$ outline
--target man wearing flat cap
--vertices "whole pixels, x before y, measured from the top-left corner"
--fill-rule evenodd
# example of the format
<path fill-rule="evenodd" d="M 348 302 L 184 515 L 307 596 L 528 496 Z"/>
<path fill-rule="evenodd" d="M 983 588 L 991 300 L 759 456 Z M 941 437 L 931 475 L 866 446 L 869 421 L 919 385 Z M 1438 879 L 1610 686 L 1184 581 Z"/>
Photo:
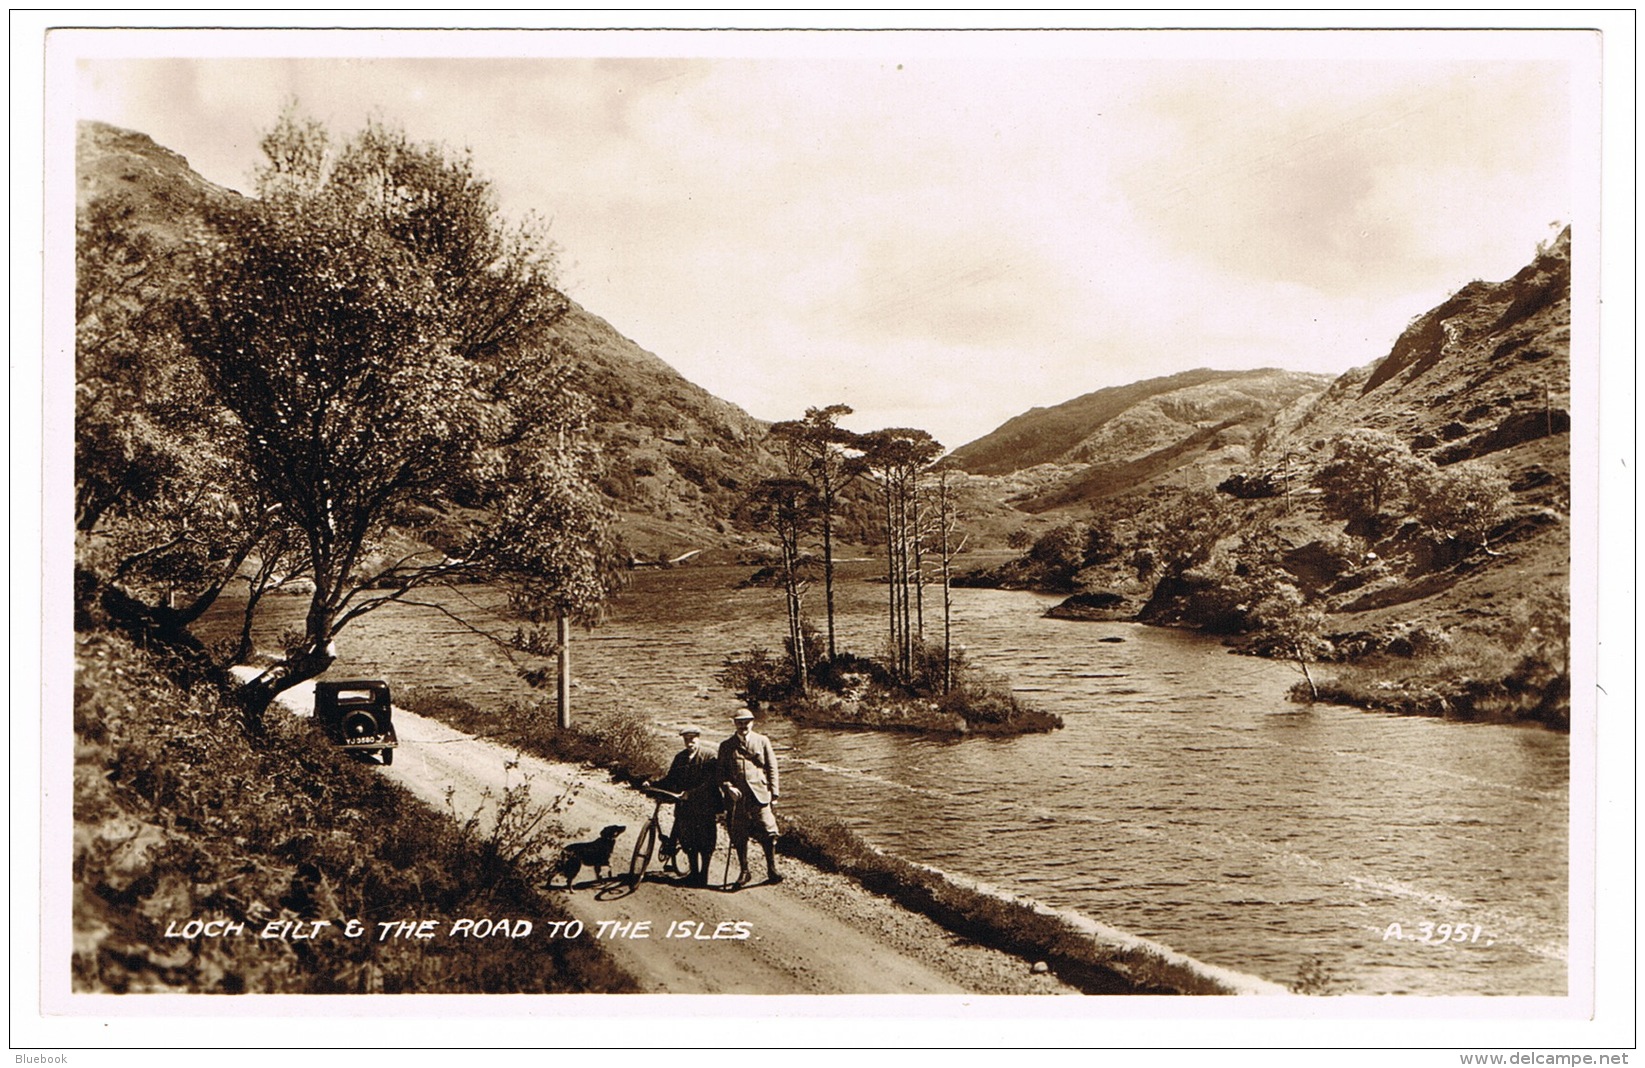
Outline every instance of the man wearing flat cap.
<path fill-rule="evenodd" d="M 670 837 L 675 848 L 686 855 L 689 864 L 686 885 L 707 886 L 709 863 L 717 841 L 716 816 L 720 809 L 719 771 L 716 753 L 697 742 L 701 732 L 695 725 L 680 728 L 683 747 L 674 757 L 667 775 L 655 784 L 659 788 L 682 795 L 675 805 L 674 822 Z"/>
<path fill-rule="evenodd" d="M 752 730 L 753 713 L 741 707 L 732 716 L 736 732 L 719 746 L 719 770 L 722 789 L 730 806 L 728 832 L 739 862 L 739 873 L 732 886 L 739 889 L 750 880 L 747 852 L 748 839 L 751 835 L 760 839 L 765 854 L 768 881 L 775 884 L 783 879 L 776 866 L 775 848 L 778 832 L 773 806 L 779 795 L 779 775 L 772 745 L 767 737 Z"/>

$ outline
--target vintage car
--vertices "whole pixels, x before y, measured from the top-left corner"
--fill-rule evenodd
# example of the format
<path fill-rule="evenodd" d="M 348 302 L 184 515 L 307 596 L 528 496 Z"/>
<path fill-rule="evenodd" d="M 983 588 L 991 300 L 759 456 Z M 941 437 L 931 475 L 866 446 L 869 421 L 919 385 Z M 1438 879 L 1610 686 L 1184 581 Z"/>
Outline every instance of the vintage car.
<path fill-rule="evenodd" d="M 376 751 L 384 765 L 392 764 L 394 748 L 399 745 L 392 721 L 392 707 L 389 685 L 381 680 L 318 681 L 315 692 L 315 718 L 334 744 L 355 751 Z"/>

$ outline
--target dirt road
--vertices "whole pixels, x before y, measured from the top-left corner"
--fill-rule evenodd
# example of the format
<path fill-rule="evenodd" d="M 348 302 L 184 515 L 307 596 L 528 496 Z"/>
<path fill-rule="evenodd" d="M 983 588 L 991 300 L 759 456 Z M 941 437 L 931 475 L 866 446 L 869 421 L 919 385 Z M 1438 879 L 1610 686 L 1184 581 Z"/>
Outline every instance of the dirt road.
<path fill-rule="evenodd" d="M 573 890 L 562 892 L 568 912 L 583 923 L 583 938 L 599 937 L 616 961 L 650 993 L 881 994 L 1078 994 L 1050 974 L 1032 974 L 1028 961 L 961 941 L 938 925 L 871 894 L 849 879 L 782 857 L 785 880 L 781 885 L 751 885 L 737 892 L 684 888 L 654 877 L 633 891 L 616 879 L 596 884 L 585 869 Z M 535 804 L 571 795 L 559 821 L 574 840 L 591 840 L 602 826 L 617 823 L 628 827 L 617 846 L 616 861 L 625 866 L 636 834 L 650 814 L 651 803 L 636 791 L 612 783 L 602 770 L 547 762 L 463 734 L 432 720 L 396 708 L 395 723 L 401 744 L 384 773 L 430 804 L 464 816 L 482 810 L 488 816 L 505 787 L 528 783 Z M 281 700 L 300 715 L 313 708 L 313 687 L 310 683 L 282 695 Z M 723 837 L 711 870 L 717 884 L 726 864 Z M 757 847 L 750 850 L 756 879 L 765 873 Z"/>

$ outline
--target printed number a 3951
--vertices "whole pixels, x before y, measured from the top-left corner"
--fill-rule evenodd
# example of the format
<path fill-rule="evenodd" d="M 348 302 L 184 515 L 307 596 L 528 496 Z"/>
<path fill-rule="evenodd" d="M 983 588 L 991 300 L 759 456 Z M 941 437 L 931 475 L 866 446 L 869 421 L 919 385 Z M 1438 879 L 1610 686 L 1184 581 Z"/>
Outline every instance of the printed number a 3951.
<path fill-rule="evenodd" d="M 1423 922 L 1417 925 L 1412 933 L 1407 934 L 1400 923 L 1394 922 L 1384 929 L 1383 941 L 1395 940 L 1437 944 L 1449 942 L 1464 943 L 1477 943 L 1484 931 L 1480 925 L 1467 923 L 1443 923 Z"/>

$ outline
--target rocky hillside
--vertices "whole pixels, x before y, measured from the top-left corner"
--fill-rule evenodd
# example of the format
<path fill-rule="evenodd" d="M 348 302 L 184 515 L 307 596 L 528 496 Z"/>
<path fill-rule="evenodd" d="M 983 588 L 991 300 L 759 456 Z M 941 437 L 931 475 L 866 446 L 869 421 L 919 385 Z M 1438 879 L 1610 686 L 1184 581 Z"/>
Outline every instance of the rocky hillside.
<path fill-rule="evenodd" d="M 1353 425 L 1388 431 L 1409 445 L 1414 452 L 1442 466 L 1488 456 L 1513 465 L 1516 447 L 1570 431 L 1570 232 L 1568 228 L 1512 279 L 1495 283 L 1473 281 L 1437 307 L 1414 318 L 1382 361 L 1345 373 L 1292 423 L 1277 423 L 1261 444 L 1264 461 L 1280 463 L 1286 455 L 1306 456 L 1324 448 L 1333 434 Z M 1559 454 L 1569 453 L 1562 441 Z"/>
<path fill-rule="evenodd" d="M 1249 462 L 1251 445 L 1279 411 L 1320 393 L 1330 383 L 1328 377 L 1269 369 L 1243 372 L 1201 369 L 1093 392 L 1052 408 L 1035 408 L 953 453 L 950 462 L 972 474 L 998 477 L 1003 496 L 1025 512 L 1036 513 L 1085 505 L 1137 488 L 1185 469 L 1228 472 Z"/>
<path fill-rule="evenodd" d="M 1533 621 L 1557 607 L 1561 632 L 1568 629 L 1570 565 L 1571 421 L 1570 410 L 1571 242 L 1569 228 L 1506 282 L 1472 282 L 1441 305 L 1415 318 L 1382 361 L 1344 375 L 1291 426 L 1275 426 L 1258 457 L 1259 466 L 1317 470 L 1338 437 L 1355 426 L 1387 431 L 1421 461 L 1445 473 L 1488 472 L 1505 482 L 1487 549 L 1454 561 L 1455 551 L 1431 555 L 1419 552 L 1416 507 L 1406 506 L 1399 526 L 1378 533 L 1387 564 L 1360 587 L 1341 591 L 1332 604 L 1367 628 L 1388 627 L 1413 618 L 1431 619 L 1442 629 L 1499 630 L 1511 616 Z"/>
<path fill-rule="evenodd" d="M 607 461 L 602 486 L 621 515 L 621 532 L 630 549 L 642 558 L 672 557 L 686 551 L 733 544 L 738 541 L 729 520 L 745 490 L 761 478 L 779 474 L 780 462 L 764 443 L 768 425 L 690 382 L 654 354 L 645 351 L 605 321 L 574 303 L 555 331 L 579 362 L 581 388 L 594 402 L 594 432 Z"/>
<path fill-rule="evenodd" d="M 1344 700 L 1401 710 L 1562 723 L 1568 711 L 1570 433 L 1570 236 L 1567 230 L 1508 281 L 1472 283 L 1410 323 L 1383 360 L 1343 375 L 1320 394 L 1298 393 L 1270 410 L 1265 425 L 1235 424 L 1243 440 L 1193 452 L 1190 434 L 1148 453 L 1161 439 L 1115 432 L 1132 413 L 1150 412 L 1142 430 L 1162 422 L 1163 390 L 1106 419 L 1095 434 L 1078 440 L 1067 416 L 1047 422 L 1046 443 L 1017 449 L 1041 466 L 997 477 L 1014 479 L 1049 470 L 1053 479 L 1018 490 L 1025 508 L 1059 508 L 1023 557 L 974 577 L 974 582 L 1062 590 L 1075 594 L 1059 613 L 1074 618 L 1126 618 L 1209 629 L 1288 656 L 1300 649 L 1345 665 L 1329 692 Z M 1136 461 L 1070 468 L 1080 449 L 1114 439 L 1143 441 L 1142 458 L 1171 457 L 1168 478 Z M 1008 426 L 970 462 L 1004 470 Z M 1213 416 L 1196 431 L 1211 444 L 1219 432 Z M 1021 442 L 1038 414 L 1029 412 L 1013 435 Z"/>
<path fill-rule="evenodd" d="M 77 208 L 83 213 L 96 201 L 117 205 L 128 215 L 129 223 L 178 240 L 208 202 L 239 199 L 240 194 L 204 180 L 190 168 L 186 158 L 153 142 L 147 135 L 98 122 L 80 122 L 77 131 Z"/>
<path fill-rule="evenodd" d="M 593 420 L 606 463 L 602 485 L 619 514 L 621 536 L 635 554 L 647 559 L 738 542 L 724 518 L 730 515 L 745 485 L 778 470 L 778 461 L 763 444 L 767 425 L 686 380 L 657 356 L 640 348 L 601 318 L 572 302 L 556 333 L 579 366 L 581 387 L 594 402 Z M 180 242 L 207 204 L 236 201 L 241 195 L 200 178 L 182 156 L 159 145 L 144 134 L 87 121 L 79 126 L 77 150 L 77 200 L 83 222 L 95 204 L 101 224 L 141 228 L 163 242 Z"/>

